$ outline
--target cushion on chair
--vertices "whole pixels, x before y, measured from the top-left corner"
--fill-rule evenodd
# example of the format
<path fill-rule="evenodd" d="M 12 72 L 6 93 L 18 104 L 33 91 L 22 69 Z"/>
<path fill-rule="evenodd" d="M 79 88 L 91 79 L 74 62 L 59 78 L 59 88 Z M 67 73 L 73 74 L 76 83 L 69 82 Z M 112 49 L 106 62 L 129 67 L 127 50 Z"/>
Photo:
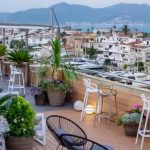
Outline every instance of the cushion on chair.
<path fill-rule="evenodd" d="M 95 143 L 92 149 L 95 150 L 103 150 L 105 149 L 96 144 Z M 106 150 L 113 150 L 113 148 L 107 145 L 101 145 L 104 146 L 106 148 L 108 149 Z"/>
<path fill-rule="evenodd" d="M 84 148 L 80 146 L 72 146 L 72 149 L 75 150 L 90 150 L 85 148 Z"/>
<path fill-rule="evenodd" d="M 64 139 L 64 140 L 71 144 L 74 144 L 75 143 L 74 138 L 66 136 L 62 138 Z M 60 136 L 64 134 L 68 134 L 67 133 L 63 128 L 61 128 L 57 131 L 55 132 Z"/>
<path fill-rule="evenodd" d="M 62 128 L 61 128 L 57 130 L 56 133 L 56 134 L 60 136 L 64 134 L 67 134 L 65 130 Z"/>

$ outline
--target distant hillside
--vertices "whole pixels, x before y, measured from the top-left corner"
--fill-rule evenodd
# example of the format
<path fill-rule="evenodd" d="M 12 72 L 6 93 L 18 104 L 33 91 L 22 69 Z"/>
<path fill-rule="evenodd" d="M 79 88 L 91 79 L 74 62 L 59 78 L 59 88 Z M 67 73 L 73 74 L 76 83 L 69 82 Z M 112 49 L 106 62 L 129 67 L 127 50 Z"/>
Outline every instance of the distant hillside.
<path fill-rule="evenodd" d="M 54 4 L 56 15 L 57 13 L 58 20 L 60 24 L 64 24 L 66 22 L 80 22 L 101 23 L 118 23 L 124 21 L 126 22 L 124 23 L 150 23 L 150 6 L 145 4 L 140 5 L 138 4 L 126 4 L 122 3 L 108 7 L 102 8 L 93 8 L 81 5 L 72 5 L 65 3 L 60 3 L 55 5 Z M 48 8 L 31 9 L 29 10 L 16 12 L 14 13 L 0 13 L 0 22 L 22 23 L 39 24 L 50 24 L 50 7 Z"/>

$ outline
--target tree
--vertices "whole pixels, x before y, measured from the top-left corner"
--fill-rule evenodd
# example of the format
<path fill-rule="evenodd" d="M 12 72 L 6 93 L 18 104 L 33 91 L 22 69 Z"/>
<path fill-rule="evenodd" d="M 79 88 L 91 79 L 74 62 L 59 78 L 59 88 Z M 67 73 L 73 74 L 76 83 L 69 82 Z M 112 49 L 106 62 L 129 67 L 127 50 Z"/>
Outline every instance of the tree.
<path fill-rule="evenodd" d="M 105 59 L 104 64 L 105 65 L 111 65 L 111 60 L 109 59 Z"/>
<path fill-rule="evenodd" d="M 25 45 L 25 43 L 23 39 L 19 40 L 12 40 L 10 43 L 10 48 L 13 49 L 22 49 Z"/>
<path fill-rule="evenodd" d="M 89 27 L 87 30 L 87 33 L 91 32 L 90 31 Z"/>
<path fill-rule="evenodd" d="M 142 38 L 148 38 L 149 34 L 147 32 L 143 32 Z"/>
<path fill-rule="evenodd" d="M 91 48 L 87 48 L 86 53 L 88 56 L 89 54 L 89 58 L 93 58 L 95 56 L 96 52 L 96 50 L 93 46 L 93 44 Z"/>
<path fill-rule="evenodd" d="M 116 25 L 114 25 L 113 28 L 115 31 L 117 29 Z"/>
<path fill-rule="evenodd" d="M 142 62 L 136 62 L 134 66 L 138 68 L 136 69 L 140 72 L 145 70 L 144 65 L 144 63 Z"/>
<path fill-rule="evenodd" d="M 128 67 L 128 65 L 126 64 L 124 64 L 123 68 L 126 70 Z"/>
<path fill-rule="evenodd" d="M 98 30 L 96 34 L 99 35 L 102 33 L 99 31 Z"/>
<path fill-rule="evenodd" d="M 123 31 L 126 36 L 130 30 L 127 25 L 124 25 L 122 29 L 122 31 Z"/>

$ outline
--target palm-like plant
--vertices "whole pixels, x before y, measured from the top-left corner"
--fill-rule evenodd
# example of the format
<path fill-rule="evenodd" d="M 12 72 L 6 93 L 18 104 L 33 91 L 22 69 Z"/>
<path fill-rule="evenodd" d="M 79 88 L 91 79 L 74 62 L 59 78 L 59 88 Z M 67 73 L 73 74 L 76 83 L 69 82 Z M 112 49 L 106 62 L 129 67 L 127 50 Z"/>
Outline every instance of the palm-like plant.
<path fill-rule="evenodd" d="M 11 61 L 16 62 L 17 66 L 21 66 L 23 62 L 30 62 L 32 59 L 32 57 L 27 50 L 22 49 L 20 50 L 14 50 L 7 53 L 8 54 L 7 59 Z"/>
<path fill-rule="evenodd" d="M 61 57 L 60 53 L 61 55 L 61 45 L 60 40 L 57 36 L 54 40 L 52 40 L 51 44 L 53 52 L 52 57 L 53 66 L 52 77 L 53 79 L 55 71 L 59 70 L 57 69 L 60 68 Z"/>
<path fill-rule="evenodd" d="M 122 29 L 122 31 L 123 31 L 126 36 L 130 30 L 127 25 L 124 25 Z"/>
<path fill-rule="evenodd" d="M 75 80 L 77 76 L 76 75 L 74 67 L 69 63 L 67 66 L 63 60 L 62 61 L 61 54 L 61 44 L 60 39 L 61 38 L 57 37 L 53 40 L 52 40 L 51 44 L 53 53 L 52 54 L 52 58 L 51 56 L 53 65 L 52 67 L 53 67 L 52 75 L 52 79 L 54 79 L 54 73 L 58 71 L 57 70 L 61 67 L 64 73 L 66 79 L 70 81 L 74 80 L 74 78 Z"/>

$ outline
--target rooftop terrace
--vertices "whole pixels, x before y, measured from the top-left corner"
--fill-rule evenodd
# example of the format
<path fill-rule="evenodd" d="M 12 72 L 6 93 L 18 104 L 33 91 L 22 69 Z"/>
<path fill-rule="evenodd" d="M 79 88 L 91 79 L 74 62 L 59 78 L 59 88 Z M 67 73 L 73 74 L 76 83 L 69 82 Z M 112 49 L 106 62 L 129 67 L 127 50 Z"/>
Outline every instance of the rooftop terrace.
<path fill-rule="evenodd" d="M 88 137 L 89 138 L 99 143 L 104 144 L 111 145 L 114 149 L 115 150 L 138 150 L 140 147 L 140 143 L 137 145 L 133 144 L 135 143 L 135 137 L 128 137 L 124 135 L 124 132 L 122 127 L 118 127 L 114 122 L 111 122 L 109 129 L 107 123 L 106 119 L 103 119 L 101 123 L 99 123 L 97 119 L 96 123 L 94 128 L 94 114 L 92 115 L 86 115 L 83 121 L 81 122 L 79 121 L 80 117 L 80 112 L 75 111 L 73 108 L 73 101 L 79 99 L 83 100 L 84 92 L 84 87 L 82 82 L 82 78 L 89 77 L 93 79 L 93 82 L 95 82 L 98 84 L 102 82 L 109 83 L 110 85 L 110 81 L 104 81 L 100 79 L 92 77 L 87 75 L 81 74 L 80 78 L 76 81 L 74 82 L 73 87 L 73 91 L 70 96 L 70 102 L 61 107 L 41 106 L 36 106 L 34 100 L 34 98 L 27 93 L 28 89 L 28 86 L 26 89 L 26 99 L 28 99 L 37 112 L 42 112 L 46 115 L 44 116 L 46 117 L 50 115 L 61 115 L 67 117 L 75 122 L 84 129 Z M 132 104 L 136 102 L 140 102 L 140 98 L 139 97 L 140 93 L 144 93 L 148 95 L 149 93 L 147 90 L 143 91 L 140 89 L 133 88 L 116 83 L 111 82 L 111 84 L 113 83 L 114 89 L 116 89 L 118 93 L 117 99 L 118 103 L 119 114 L 121 114 L 125 111 L 127 111 Z M 54 138 L 51 134 L 47 128 L 46 137 L 46 146 L 44 146 L 35 141 L 33 150 L 55 150 L 58 144 Z M 3 92 L 7 90 L 8 81 L 7 83 L 8 78 L 6 77 L 1 84 L 3 88 Z M 143 150 L 149 150 L 150 139 L 146 138 L 145 139 L 144 146 Z M 91 96 L 92 103 L 94 106 L 94 99 L 96 99 L 96 97 L 95 96 Z"/>

